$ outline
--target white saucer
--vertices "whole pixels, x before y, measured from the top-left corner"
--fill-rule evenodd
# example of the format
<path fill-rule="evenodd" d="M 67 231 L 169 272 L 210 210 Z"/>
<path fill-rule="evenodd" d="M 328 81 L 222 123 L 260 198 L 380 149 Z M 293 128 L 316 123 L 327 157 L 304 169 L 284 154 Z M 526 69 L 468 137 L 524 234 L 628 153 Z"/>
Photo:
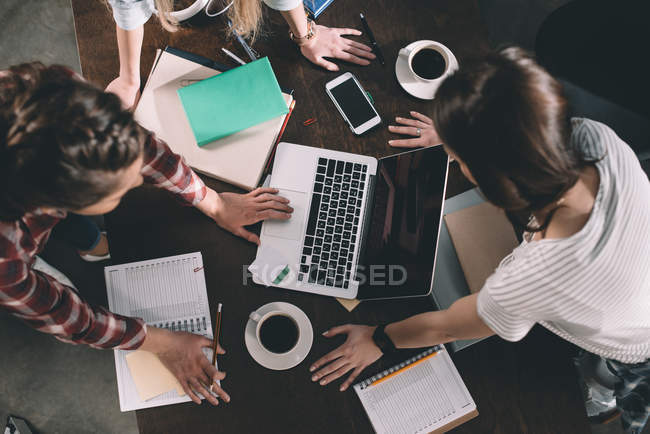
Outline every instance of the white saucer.
<path fill-rule="evenodd" d="M 256 323 L 249 318 L 245 328 L 245 343 L 249 353 L 256 362 L 269 369 L 276 370 L 287 370 L 297 365 L 303 361 L 310 351 L 313 341 L 313 329 L 310 321 L 304 312 L 297 307 L 291 304 L 283 302 L 271 302 L 255 310 L 261 316 L 272 311 L 283 311 L 290 315 L 297 323 L 299 330 L 299 339 L 294 348 L 287 352 L 282 354 L 273 353 L 265 349 L 258 341 L 256 335 Z"/>
<path fill-rule="evenodd" d="M 419 78 L 412 73 L 409 69 L 407 60 L 398 55 L 395 66 L 396 77 L 403 89 L 411 95 L 421 99 L 432 100 L 439 86 L 446 77 L 458 69 L 458 63 L 453 53 L 448 48 L 441 44 L 433 41 L 425 40 L 420 40 L 410 44 L 405 48 L 411 49 L 420 44 L 431 43 L 435 43 L 441 46 L 448 58 L 450 66 L 447 72 L 437 79 L 433 81 L 426 81 Z"/>

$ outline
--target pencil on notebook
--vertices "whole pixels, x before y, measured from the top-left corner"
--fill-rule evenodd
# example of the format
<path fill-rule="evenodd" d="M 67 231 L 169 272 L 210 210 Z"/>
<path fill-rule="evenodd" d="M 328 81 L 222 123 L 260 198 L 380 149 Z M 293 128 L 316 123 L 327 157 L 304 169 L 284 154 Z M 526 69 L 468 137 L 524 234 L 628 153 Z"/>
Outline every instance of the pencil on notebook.
<path fill-rule="evenodd" d="M 216 362 L 218 344 L 219 340 L 220 329 L 221 323 L 221 315 L 222 305 L 223 304 L 219 303 L 216 315 L 215 322 L 215 327 L 213 339 L 213 343 L 212 350 L 213 348 L 212 365 L 214 366 Z M 213 379 L 210 386 L 210 392 L 212 392 L 214 384 L 214 379 Z"/>
<path fill-rule="evenodd" d="M 371 387 L 372 386 L 376 385 L 397 375 L 400 373 L 405 371 L 430 358 L 434 357 L 438 352 L 438 350 L 410 364 L 405 366 L 394 372 L 379 379 L 378 379 L 371 383 Z"/>

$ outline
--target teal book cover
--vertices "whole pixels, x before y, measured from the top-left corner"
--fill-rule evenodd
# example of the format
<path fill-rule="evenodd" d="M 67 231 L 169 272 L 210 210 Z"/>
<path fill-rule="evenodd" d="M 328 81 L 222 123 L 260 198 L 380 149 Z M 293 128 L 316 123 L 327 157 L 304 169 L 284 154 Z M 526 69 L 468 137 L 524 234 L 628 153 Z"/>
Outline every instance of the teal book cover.
<path fill-rule="evenodd" d="M 198 145 L 202 146 L 245 129 L 285 114 L 289 111 L 268 58 L 265 57 L 182 88 L 177 91 Z"/>

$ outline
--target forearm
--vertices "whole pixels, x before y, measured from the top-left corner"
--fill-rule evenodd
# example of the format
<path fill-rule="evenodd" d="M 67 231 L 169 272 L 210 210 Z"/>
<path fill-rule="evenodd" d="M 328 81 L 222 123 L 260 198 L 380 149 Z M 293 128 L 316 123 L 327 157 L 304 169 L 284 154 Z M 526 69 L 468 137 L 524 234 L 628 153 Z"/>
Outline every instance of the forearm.
<path fill-rule="evenodd" d="M 197 205 L 196 203 L 196 208 L 208 216 L 213 217 L 223 208 L 223 203 L 220 196 L 215 190 L 206 186 L 206 193 L 204 198 Z"/>
<path fill-rule="evenodd" d="M 138 347 L 146 337 L 145 324 L 141 319 L 122 316 L 112 313 L 100 306 L 92 306 L 80 297 L 74 289 L 60 282 L 50 275 L 30 269 L 28 275 L 21 281 L 9 286 L 0 286 L 0 308 L 6 311 L 40 332 L 54 335 L 62 341 L 88 345 L 97 348 L 112 348 L 133 349 Z"/>
<path fill-rule="evenodd" d="M 462 298 L 458 300 L 445 310 L 424 313 L 387 325 L 385 330 L 397 348 L 416 348 L 440 344 L 462 339 L 469 339 L 489 336 L 495 333 L 478 317 L 476 306 L 477 293 Z"/>
<path fill-rule="evenodd" d="M 129 83 L 138 86 L 140 85 L 140 58 L 144 32 L 144 28 L 142 25 L 132 30 L 125 30 L 116 25 L 117 40 L 119 55 L 120 70 L 119 75 Z"/>
<path fill-rule="evenodd" d="M 286 11 L 281 11 L 281 13 L 294 35 L 298 37 L 302 37 L 308 34 L 308 23 L 303 4 L 301 3 L 300 5 L 293 9 Z"/>

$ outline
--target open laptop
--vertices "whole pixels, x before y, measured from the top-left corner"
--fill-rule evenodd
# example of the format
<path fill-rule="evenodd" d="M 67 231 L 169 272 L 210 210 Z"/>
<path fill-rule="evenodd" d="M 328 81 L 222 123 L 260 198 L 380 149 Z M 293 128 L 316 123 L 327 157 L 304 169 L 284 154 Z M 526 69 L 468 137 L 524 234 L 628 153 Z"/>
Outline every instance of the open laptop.
<path fill-rule="evenodd" d="M 270 246 L 289 264 L 290 274 L 272 286 L 344 298 L 374 299 L 425 296 L 431 292 L 438 239 L 446 187 L 449 160 L 442 146 L 419 149 L 379 159 L 353 154 L 281 142 L 278 146 L 273 167 L 270 186 L 279 189 L 279 194 L 289 199 L 295 212 L 288 221 L 264 221 L 261 232 L 261 247 Z M 253 276 L 255 283 L 265 283 Z"/>

